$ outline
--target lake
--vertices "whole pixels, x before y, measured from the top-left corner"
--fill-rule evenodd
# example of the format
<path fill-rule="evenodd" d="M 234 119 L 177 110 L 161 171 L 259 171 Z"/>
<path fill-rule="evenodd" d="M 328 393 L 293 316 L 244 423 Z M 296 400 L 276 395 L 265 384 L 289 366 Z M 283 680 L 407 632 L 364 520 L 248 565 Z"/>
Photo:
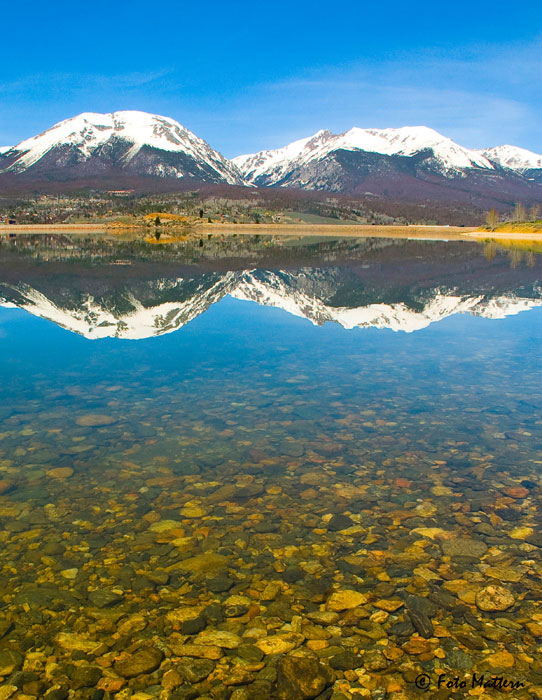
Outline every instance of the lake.
<path fill-rule="evenodd" d="M 474 687 L 483 699 L 500 691 L 482 686 L 496 677 L 515 684 L 510 698 L 539 697 L 542 692 L 542 663 L 537 653 L 542 635 L 542 416 L 542 258 L 535 246 L 474 242 L 248 236 L 214 237 L 166 245 L 101 236 L 18 235 L 0 242 L 0 673 L 0 697 L 89 698 L 256 700 L 383 698 L 464 698 Z"/>

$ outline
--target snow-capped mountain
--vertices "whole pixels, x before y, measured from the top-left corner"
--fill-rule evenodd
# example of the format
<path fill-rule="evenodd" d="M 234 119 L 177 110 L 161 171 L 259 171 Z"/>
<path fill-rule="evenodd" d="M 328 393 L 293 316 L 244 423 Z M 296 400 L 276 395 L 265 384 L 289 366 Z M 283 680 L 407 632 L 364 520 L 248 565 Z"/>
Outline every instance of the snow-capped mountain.
<path fill-rule="evenodd" d="M 438 287 L 416 295 L 415 299 L 386 303 L 382 302 L 336 306 L 329 302 L 340 288 L 342 275 L 340 269 L 316 270 L 308 269 L 285 271 L 255 270 L 202 275 L 199 279 L 163 279 L 137 283 L 115 297 L 89 294 L 69 294 L 65 289 L 59 294 L 49 295 L 25 283 L 0 286 L 0 306 L 22 308 L 30 313 L 90 339 L 106 338 L 141 339 L 163 335 L 177 330 L 204 312 L 212 305 L 228 295 L 240 300 L 278 308 L 320 326 L 327 322 L 334 322 L 346 329 L 363 328 L 389 329 L 411 333 L 455 314 L 464 313 L 494 319 L 516 314 L 542 305 L 542 289 L 536 297 L 523 297 L 516 293 L 491 295 L 462 291 L 456 288 Z"/>
<path fill-rule="evenodd" d="M 505 158 L 500 148 L 480 151 L 465 148 L 434 130 L 423 126 L 392 129 L 363 129 L 355 127 L 342 134 L 320 131 L 310 137 L 296 141 L 282 148 L 237 157 L 233 160 L 247 181 L 258 186 L 274 186 L 409 199 L 450 199 L 473 202 L 475 197 L 481 203 L 491 197 L 496 200 L 533 199 L 542 196 L 539 185 L 535 181 L 542 182 L 542 169 L 538 171 L 531 169 L 541 167 L 537 156 L 530 154 L 529 165 L 525 165 L 527 152 L 523 152 L 523 159 Z"/>
<path fill-rule="evenodd" d="M 500 203 L 507 206 L 513 201 L 536 202 L 542 200 L 542 156 L 520 148 L 504 146 L 482 150 L 467 149 L 429 127 L 422 126 L 376 129 L 355 127 L 339 135 L 323 130 L 278 149 L 262 151 L 228 160 L 197 136 L 171 118 L 138 111 L 120 111 L 109 114 L 85 113 L 59 123 L 41 134 L 25 140 L 14 147 L 0 147 L 0 174 L 4 183 L 12 177 L 19 183 L 39 179 L 67 182 L 99 177 L 117 178 L 121 175 L 190 180 L 234 185 L 286 187 L 406 200 L 453 201 L 484 208 Z"/>
<path fill-rule="evenodd" d="M 292 171 L 301 170 L 310 163 L 321 160 L 338 151 L 364 152 L 390 156 L 411 156 L 430 151 L 438 169 L 445 173 L 456 173 L 468 168 L 484 168 L 490 170 L 494 168 L 491 162 L 481 153 L 463 148 L 448 138 L 429 128 L 421 126 L 392 129 L 363 129 L 355 127 L 342 134 L 335 135 L 328 131 L 320 131 L 313 136 L 294 142 L 283 148 L 236 157 L 232 160 L 239 168 L 247 180 L 256 184 L 276 185 L 281 183 Z"/>
<path fill-rule="evenodd" d="M 531 151 L 522 148 L 509 145 L 505 145 L 483 150 L 477 152 L 492 162 L 497 164 L 504 168 L 507 168 L 522 173 L 529 170 L 542 168 L 542 156 Z"/>
<path fill-rule="evenodd" d="M 23 141 L 17 145 L 4 151 L 0 163 L 0 168 L 3 172 L 60 175 L 67 171 L 74 176 L 105 174 L 112 170 L 133 174 L 175 178 L 188 177 L 207 182 L 222 182 L 230 184 L 243 184 L 243 179 L 236 167 L 204 141 L 173 119 L 137 111 L 120 111 L 108 114 L 84 113 L 61 122 L 39 135 Z"/>

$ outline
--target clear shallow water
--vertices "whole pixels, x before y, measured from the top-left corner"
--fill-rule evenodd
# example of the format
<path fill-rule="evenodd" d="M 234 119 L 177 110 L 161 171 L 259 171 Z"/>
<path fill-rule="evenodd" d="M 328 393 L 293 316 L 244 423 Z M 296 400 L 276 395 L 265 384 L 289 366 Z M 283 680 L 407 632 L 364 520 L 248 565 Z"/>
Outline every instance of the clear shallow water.
<path fill-rule="evenodd" d="M 501 676 L 526 683 L 513 697 L 527 697 L 542 681 L 542 668 L 534 652 L 542 635 L 540 505 L 542 453 L 541 310 L 537 308 L 497 320 L 447 311 L 468 308 L 487 315 L 497 302 L 503 312 L 539 300 L 539 258 L 499 251 L 489 256 L 478 244 L 396 243 L 293 244 L 287 256 L 281 244 L 247 241 L 225 263 L 214 249 L 195 264 L 193 251 L 162 252 L 160 266 L 143 250 L 128 267 L 89 263 L 89 245 L 76 247 L 77 260 L 57 261 L 65 246 L 52 244 L 45 265 L 42 250 L 3 251 L 4 299 L 56 319 L 83 319 L 92 335 L 105 309 L 118 319 L 111 332 L 120 336 L 141 309 L 176 304 L 178 330 L 133 340 L 116 337 L 91 340 L 18 308 L 0 308 L 0 470 L 1 567 L 0 654 L 6 681 L 37 697 L 56 684 L 90 699 L 98 686 L 111 694 L 144 691 L 152 697 L 268 697 L 303 697 L 291 676 L 313 678 L 322 697 L 417 697 L 416 676 L 426 673 L 434 697 L 464 697 L 465 689 L 438 688 L 438 677 Z M 251 293 L 261 302 L 288 304 L 303 295 L 296 312 L 318 321 L 345 308 L 367 322 L 366 308 L 380 304 L 376 322 L 383 326 L 397 316 L 435 319 L 412 334 L 371 327 L 347 329 L 334 322 L 319 326 L 286 311 L 246 301 Z M 134 672 L 126 669 L 140 650 L 155 657 Z M 125 260 L 130 249 L 114 247 L 107 255 Z M 208 289 L 214 288 L 212 305 L 200 302 Z M 243 299 L 215 293 L 217 285 Z"/>

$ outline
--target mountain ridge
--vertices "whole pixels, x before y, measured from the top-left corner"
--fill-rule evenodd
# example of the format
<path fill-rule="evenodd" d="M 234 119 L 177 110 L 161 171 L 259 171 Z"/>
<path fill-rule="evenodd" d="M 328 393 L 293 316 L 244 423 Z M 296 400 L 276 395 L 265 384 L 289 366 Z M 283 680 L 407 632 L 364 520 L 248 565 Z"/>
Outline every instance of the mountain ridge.
<path fill-rule="evenodd" d="M 2 175 L 65 181 L 91 177 L 114 177 L 120 174 L 255 187 L 275 187 L 416 200 L 445 200 L 478 203 L 497 197 L 505 204 L 522 199 L 533 202 L 542 200 L 542 156 L 522 148 L 508 145 L 481 149 L 468 149 L 426 126 L 375 129 L 354 127 L 338 135 L 326 129 L 277 149 L 238 156 L 229 160 L 192 132 L 172 118 L 137 111 L 120 111 L 105 114 L 86 112 L 58 123 L 42 133 L 24 140 L 15 146 L 0 148 L 0 171 Z"/>
<path fill-rule="evenodd" d="M 178 122 L 167 117 L 136 111 L 120 111 L 106 114 L 94 113 L 84 113 L 58 123 L 49 129 L 6 150 L 1 155 L 5 165 L 0 170 L 7 173 L 52 172 L 74 168 L 88 175 L 114 168 L 138 174 L 177 178 L 188 176 L 198 178 L 208 182 L 224 182 L 228 184 L 245 184 L 235 165 Z"/>

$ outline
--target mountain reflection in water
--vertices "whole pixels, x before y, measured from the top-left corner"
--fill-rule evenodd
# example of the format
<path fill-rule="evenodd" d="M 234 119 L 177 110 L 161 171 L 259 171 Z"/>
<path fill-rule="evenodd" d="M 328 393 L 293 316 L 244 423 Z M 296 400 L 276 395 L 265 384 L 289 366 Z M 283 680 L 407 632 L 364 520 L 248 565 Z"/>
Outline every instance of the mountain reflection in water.
<path fill-rule="evenodd" d="M 187 324 L 227 295 L 267 306 L 277 307 L 319 325 L 332 320 L 347 329 L 371 327 L 413 332 L 459 312 L 490 318 L 500 318 L 542 305 L 542 257 L 519 250 L 507 251 L 491 244 L 380 239 L 305 240 L 297 237 L 283 239 L 255 236 L 181 243 L 161 246 L 102 237 L 82 237 L 62 235 L 28 235 L 0 243 L 0 303 L 5 306 L 16 306 L 91 339 L 109 337 L 140 339 L 172 332 Z"/>

